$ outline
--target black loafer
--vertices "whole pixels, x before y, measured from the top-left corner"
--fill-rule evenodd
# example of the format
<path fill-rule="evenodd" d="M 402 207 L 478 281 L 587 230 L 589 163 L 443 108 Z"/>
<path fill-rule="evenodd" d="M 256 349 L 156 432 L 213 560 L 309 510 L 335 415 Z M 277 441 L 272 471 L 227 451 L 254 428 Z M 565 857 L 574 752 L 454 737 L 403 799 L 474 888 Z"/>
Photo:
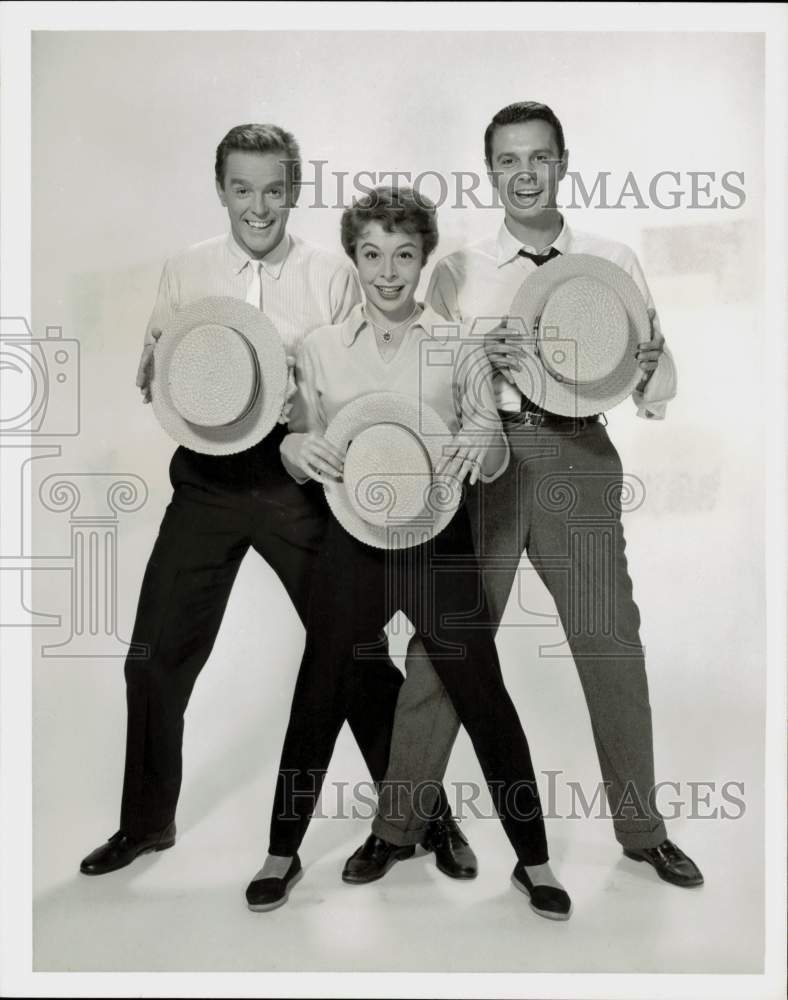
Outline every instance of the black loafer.
<path fill-rule="evenodd" d="M 512 874 L 512 882 L 515 887 L 529 896 L 531 908 L 538 914 L 548 919 L 563 921 L 569 919 L 572 907 L 569 895 L 562 889 L 547 885 L 534 885 L 528 876 L 522 863 L 518 863 Z"/>
<path fill-rule="evenodd" d="M 449 816 L 431 821 L 428 825 L 422 844 L 425 849 L 434 852 L 438 869 L 449 877 L 457 879 L 474 879 L 478 873 L 478 863 L 475 855 L 467 840 L 460 830 L 454 818 Z"/>
<path fill-rule="evenodd" d="M 397 861 L 412 857 L 415 852 L 415 845 L 398 846 L 371 834 L 364 843 L 347 861 L 342 873 L 342 881 L 351 884 L 365 884 L 382 878 Z"/>
<path fill-rule="evenodd" d="M 96 849 L 83 859 L 80 865 L 80 871 L 87 875 L 101 875 L 126 867 L 139 856 L 146 853 L 165 850 L 173 846 L 175 842 L 176 829 L 174 820 L 162 831 L 139 838 L 132 837 L 118 830 L 107 842 Z"/>
<path fill-rule="evenodd" d="M 679 848 L 667 839 L 654 848 L 634 849 L 624 848 L 623 852 L 626 857 L 639 862 L 648 862 L 655 870 L 660 878 L 671 884 L 683 887 L 694 887 L 703 885 L 705 879 L 696 864 Z"/>
<path fill-rule="evenodd" d="M 296 853 L 284 878 L 256 878 L 247 886 L 246 897 L 249 909 L 259 913 L 275 909 L 285 904 L 288 898 L 290 889 L 302 878 L 303 873 L 299 857 Z"/>

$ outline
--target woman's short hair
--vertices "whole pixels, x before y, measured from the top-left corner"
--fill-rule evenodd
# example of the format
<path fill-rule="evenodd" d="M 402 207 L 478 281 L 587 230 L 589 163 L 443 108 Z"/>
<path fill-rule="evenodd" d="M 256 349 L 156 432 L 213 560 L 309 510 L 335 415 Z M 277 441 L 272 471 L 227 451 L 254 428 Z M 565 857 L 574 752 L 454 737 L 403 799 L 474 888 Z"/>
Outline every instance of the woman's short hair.
<path fill-rule="evenodd" d="M 297 190 L 301 180 L 301 162 L 299 146 L 294 136 L 277 125 L 269 124 L 247 124 L 234 127 L 226 134 L 217 147 L 215 165 L 215 177 L 220 187 L 224 187 L 225 166 L 228 155 L 235 150 L 265 154 L 275 152 L 283 153 L 282 160 L 285 166 L 287 180 Z"/>
<path fill-rule="evenodd" d="M 438 244 L 437 214 L 435 205 L 426 197 L 406 187 L 378 186 L 343 211 L 341 223 L 341 242 L 347 254 L 355 261 L 357 241 L 364 228 L 371 222 L 379 222 L 386 233 L 401 232 L 422 235 L 423 264 Z"/>

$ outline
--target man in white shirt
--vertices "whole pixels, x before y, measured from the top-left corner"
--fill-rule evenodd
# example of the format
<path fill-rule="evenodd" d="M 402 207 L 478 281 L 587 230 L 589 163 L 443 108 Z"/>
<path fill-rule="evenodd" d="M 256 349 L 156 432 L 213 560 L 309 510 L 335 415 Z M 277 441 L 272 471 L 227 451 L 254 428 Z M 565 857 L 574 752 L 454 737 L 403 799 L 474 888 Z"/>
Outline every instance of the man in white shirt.
<path fill-rule="evenodd" d="M 125 665 L 128 717 L 120 830 L 81 862 L 82 873 L 97 876 L 126 866 L 141 854 L 170 848 L 175 842 L 175 812 L 181 784 L 184 713 L 196 678 L 210 655 L 240 563 L 251 546 L 275 569 L 300 616 L 305 621 L 312 567 L 322 540 L 327 514 L 321 488 L 315 483 L 298 486 L 281 465 L 279 446 L 286 429 L 281 423 L 256 447 L 233 455 L 213 456 L 178 447 L 169 466 L 173 493 L 143 579 L 131 646 L 148 648 L 144 658 L 130 654 Z M 350 262 L 305 243 L 287 232 L 289 213 L 297 198 L 301 166 L 298 145 L 292 135 L 276 125 L 244 125 L 231 129 L 216 149 L 216 191 L 228 214 L 231 232 L 187 248 L 166 262 L 147 332 L 136 382 L 149 402 L 155 342 L 177 309 L 207 296 L 231 296 L 263 309 L 279 331 L 288 354 L 294 357 L 305 335 L 315 328 L 343 321 L 361 299 L 356 274 Z M 387 764 L 390 738 L 359 705 L 348 720 L 373 776 L 381 777 Z M 416 697 L 417 707 L 408 707 L 427 740 L 442 699 L 440 693 L 433 699 Z M 403 676 L 390 661 L 379 661 L 371 668 L 380 674 L 374 683 L 399 690 Z M 417 676 L 426 668 L 416 663 Z"/>
<path fill-rule="evenodd" d="M 648 287 L 634 251 L 619 243 L 572 231 L 556 207 L 558 187 L 569 165 L 561 122 L 547 106 L 523 101 L 497 112 L 485 132 L 485 161 L 506 213 L 498 234 L 442 259 L 435 267 L 426 300 L 447 319 L 473 324 L 476 332 L 487 335 L 488 354 L 497 370 L 494 390 L 512 454 L 508 470 L 497 481 L 472 491 L 469 501 L 489 605 L 496 626 L 503 614 L 523 550 L 554 598 L 583 687 L 617 838 L 629 858 L 651 864 L 663 880 L 686 887 L 704 882 L 698 867 L 670 840 L 655 805 L 652 726 L 644 659 L 639 636 L 640 618 L 627 568 L 619 507 L 613 500 L 622 478 L 621 462 L 599 415 L 578 421 L 545 412 L 519 392 L 510 373 L 523 355 L 519 335 L 507 328 L 506 312 L 525 276 L 558 254 L 585 253 L 609 259 L 630 274 L 644 297 L 651 321 L 652 339 L 637 350 L 643 377 L 632 396 L 640 417 L 661 420 L 676 390 L 676 369 L 663 339 Z"/>

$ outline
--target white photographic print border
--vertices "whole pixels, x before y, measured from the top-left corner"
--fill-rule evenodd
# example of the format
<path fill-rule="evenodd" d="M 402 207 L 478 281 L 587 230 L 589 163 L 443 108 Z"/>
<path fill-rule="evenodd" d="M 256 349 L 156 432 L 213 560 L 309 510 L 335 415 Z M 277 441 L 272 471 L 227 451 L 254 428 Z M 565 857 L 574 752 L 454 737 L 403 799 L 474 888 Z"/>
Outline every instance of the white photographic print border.
<path fill-rule="evenodd" d="M 0 314 L 5 317 L 31 317 L 31 36 L 34 31 L 246 31 L 299 30 L 307 23 L 310 31 L 379 29 L 380 25 L 392 26 L 402 13 L 421 31 L 446 31 L 449 10 L 452 30 L 474 32 L 517 30 L 612 32 L 699 32 L 764 33 L 766 60 L 766 218 L 765 293 L 769 364 L 767 486 L 762 515 L 766 540 L 767 625 L 765 851 L 765 962 L 763 975 L 451 973 L 35 973 L 32 948 L 32 761 L 31 636 L 26 629 L 0 629 L 0 814 L 3 826 L 0 860 L 0 993 L 5 996 L 379 996 L 600 998 L 663 997 L 775 998 L 784 994 L 785 942 L 785 817 L 786 477 L 786 346 L 786 257 L 788 149 L 786 143 L 788 15 L 784 6 L 769 4 L 499 4 L 305 3 L 297 4 L 145 3 L 5 3 L 0 11 L 0 103 L 2 211 L 0 218 Z M 30 524 L 27 520 L 23 551 L 30 551 Z M 4 455 L 2 480 L 6 489 L 8 462 Z"/>

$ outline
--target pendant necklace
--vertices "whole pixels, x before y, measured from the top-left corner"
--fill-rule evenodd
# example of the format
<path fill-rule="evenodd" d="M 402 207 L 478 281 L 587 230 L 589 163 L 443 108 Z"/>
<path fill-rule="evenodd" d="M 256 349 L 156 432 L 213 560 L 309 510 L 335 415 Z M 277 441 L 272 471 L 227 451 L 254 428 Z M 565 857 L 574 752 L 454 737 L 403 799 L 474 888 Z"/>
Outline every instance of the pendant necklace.
<path fill-rule="evenodd" d="M 410 323 L 419 311 L 420 308 L 418 303 L 408 318 L 404 321 L 391 328 L 384 328 L 378 324 L 368 316 L 366 317 L 376 330 L 381 331 L 383 341 L 388 344 L 392 339 L 393 332 Z"/>

